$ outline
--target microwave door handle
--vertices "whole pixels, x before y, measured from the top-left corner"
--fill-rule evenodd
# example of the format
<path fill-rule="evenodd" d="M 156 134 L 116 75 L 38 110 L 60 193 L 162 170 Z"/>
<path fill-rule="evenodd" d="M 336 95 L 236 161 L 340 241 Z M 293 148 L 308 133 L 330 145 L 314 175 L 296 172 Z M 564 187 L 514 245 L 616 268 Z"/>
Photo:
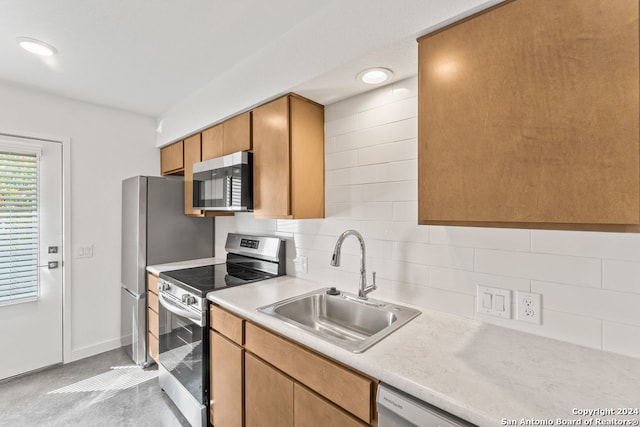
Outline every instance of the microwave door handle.
<path fill-rule="evenodd" d="M 165 297 L 161 292 L 159 295 L 159 301 L 162 306 L 169 311 L 179 316 L 184 317 L 192 321 L 200 326 L 204 326 L 201 317 L 189 311 L 184 309 L 170 300 Z"/>

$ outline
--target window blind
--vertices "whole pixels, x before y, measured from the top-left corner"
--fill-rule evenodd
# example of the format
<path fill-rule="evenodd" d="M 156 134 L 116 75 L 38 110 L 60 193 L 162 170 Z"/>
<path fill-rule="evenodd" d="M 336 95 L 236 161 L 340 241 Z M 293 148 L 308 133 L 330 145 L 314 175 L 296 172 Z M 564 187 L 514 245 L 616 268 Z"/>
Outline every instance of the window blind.
<path fill-rule="evenodd" d="M 20 302 L 36 299 L 39 291 L 38 272 L 39 235 L 38 224 L 38 156 L 34 154 L 28 154 L 5 152 L 0 152 L 0 304 Z"/>

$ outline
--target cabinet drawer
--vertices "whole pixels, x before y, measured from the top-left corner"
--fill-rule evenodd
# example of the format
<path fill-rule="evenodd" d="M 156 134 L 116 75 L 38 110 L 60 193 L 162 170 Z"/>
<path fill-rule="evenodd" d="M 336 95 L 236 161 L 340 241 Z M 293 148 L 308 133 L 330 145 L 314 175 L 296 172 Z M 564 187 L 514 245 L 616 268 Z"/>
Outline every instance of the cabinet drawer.
<path fill-rule="evenodd" d="M 158 293 L 158 276 L 156 276 L 150 273 L 148 273 L 147 278 L 147 287 L 149 292 L 157 295 Z"/>
<path fill-rule="evenodd" d="M 371 423 L 372 413 L 372 401 L 374 384 L 372 380 L 345 368 L 297 345 L 275 335 L 257 326 L 247 322 L 245 332 L 245 348 L 316 392 L 353 414 L 367 423 Z"/>
<path fill-rule="evenodd" d="M 156 362 L 157 364 L 159 361 L 159 345 L 158 338 L 153 335 L 154 334 L 148 333 L 149 349 L 149 354 Z"/>
<path fill-rule="evenodd" d="M 148 308 L 156 313 L 158 313 L 159 309 L 159 306 L 158 295 L 151 292 L 149 292 L 148 295 Z"/>
<path fill-rule="evenodd" d="M 159 336 L 159 320 L 158 313 L 150 309 L 148 309 L 148 331 L 153 334 L 157 337 Z"/>
<path fill-rule="evenodd" d="M 212 328 L 239 345 L 243 345 L 244 341 L 243 326 L 244 320 L 214 305 L 210 305 L 210 324 Z"/>

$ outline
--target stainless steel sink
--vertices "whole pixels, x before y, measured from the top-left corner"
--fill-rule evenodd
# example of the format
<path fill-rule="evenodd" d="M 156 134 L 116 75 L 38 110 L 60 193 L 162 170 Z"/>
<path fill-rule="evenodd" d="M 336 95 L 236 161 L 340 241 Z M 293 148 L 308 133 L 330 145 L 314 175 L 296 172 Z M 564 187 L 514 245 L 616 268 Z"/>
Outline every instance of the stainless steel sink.
<path fill-rule="evenodd" d="M 369 298 L 365 300 L 359 299 L 356 295 L 342 292 L 338 295 L 331 295 L 327 293 L 328 287 L 316 291 L 281 301 L 259 308 L 259 311 L 277 318 L 308 331 L 314 335 L 355 353 L 362 352 L 417 316 L 422 313 L 418 310 Z"/>

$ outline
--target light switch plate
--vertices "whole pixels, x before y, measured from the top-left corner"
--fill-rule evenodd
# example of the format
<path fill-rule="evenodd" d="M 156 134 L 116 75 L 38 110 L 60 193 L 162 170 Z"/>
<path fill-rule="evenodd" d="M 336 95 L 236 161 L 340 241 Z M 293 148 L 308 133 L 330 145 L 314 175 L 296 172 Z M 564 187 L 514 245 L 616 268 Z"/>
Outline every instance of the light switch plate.
<path fill-rule="evenodd" d="M 477 288 L 477 312 L 508 319 L 511 319 L 511 290 L 478 285 Z"/>

